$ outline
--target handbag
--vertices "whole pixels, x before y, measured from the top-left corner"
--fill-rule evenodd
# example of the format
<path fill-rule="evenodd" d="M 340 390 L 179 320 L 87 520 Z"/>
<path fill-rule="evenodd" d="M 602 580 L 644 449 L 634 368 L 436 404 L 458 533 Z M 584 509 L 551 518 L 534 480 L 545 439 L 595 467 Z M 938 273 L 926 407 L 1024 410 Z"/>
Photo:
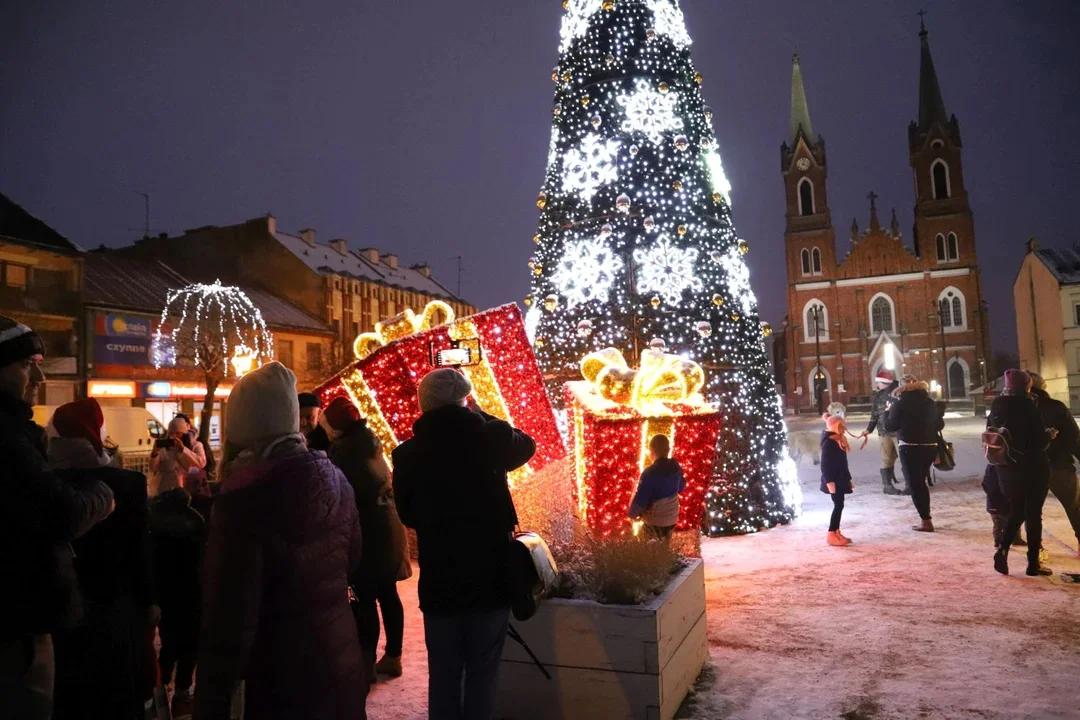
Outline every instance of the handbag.
<path fill-rule="evenodd" d="M 947 472 L 955 469 L 955 456 L 953 443 L 946 441 L 939 430 L 938 437 L 938 443 L 937 454 L 934 461 L 934 468 L 938 471 Z"/>
<path fill-rule="evenodd" d="M 557 565 L 546 542 L 538 534 L 530 532 L 520 532 L 514 534 L 508 545 L 505 564 L 506 578 L 511 598 L 511 609 L 515 618 L 520 621 L 525 621 L 535 615 L 542 595 L 553 586 L 558 574 Z"/>

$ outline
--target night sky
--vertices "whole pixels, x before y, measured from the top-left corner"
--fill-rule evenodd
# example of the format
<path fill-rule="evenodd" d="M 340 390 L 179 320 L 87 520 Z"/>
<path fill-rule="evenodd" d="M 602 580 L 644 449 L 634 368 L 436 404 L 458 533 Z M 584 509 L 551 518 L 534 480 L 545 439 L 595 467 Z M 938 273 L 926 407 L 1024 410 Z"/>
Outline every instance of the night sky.
<path fill-rule="evenodd" d="M 455 289 L 458 255 L 464 256 L 463 296 L 481 307 L 521 299 L 528 291 L 527 261 L 539 213 L 534 204 L 546 163 L 561 11 L 560 0 L 393 0 L 266 0 L 254 4 L 223 0 L 80 2 L 6 2 L 0 27 L 0 190 L 85 248 L 127 244 L 142 234 L 144 190 L 151 195 L 152 230 L 173 233 L 208 224 L 230 224 L 271 212 L 285 232 L 314 226 L 321 241 L 344 236 L 354 250 L 368 245 L 398 252 L 404 262 L 429 261 L 443 283 Z M 778 324 L 784 312 L 786 277 L 782 263 L 784 210 L 778 151 L 788 129 L 791 49 L 801 56 L 814 130 L 827 139 L 830 201 L 840 255 L 846 251 L 852 216 L 867 227 L 869 190 L 878 192 L 883 223 L 895 206 L 906 240 L 911 237 L 913 194 L 907 151 L 907 124 L 917 115 L 918 9 L 925 3 L 933 53 L 947 109 L 961 122 L 966 182 L 975 214 L 978 251 L 997 349 L 1015 346 L 1011 285 L 1029 235 L 1058 246 L 1075 243 L 1080 116 L 1080 2 L 991 0 L 938 1 L 682 0 L 687 23 L 733 193 L 735 226 L 752 247 L 748 256 L 763 318 Z"/>

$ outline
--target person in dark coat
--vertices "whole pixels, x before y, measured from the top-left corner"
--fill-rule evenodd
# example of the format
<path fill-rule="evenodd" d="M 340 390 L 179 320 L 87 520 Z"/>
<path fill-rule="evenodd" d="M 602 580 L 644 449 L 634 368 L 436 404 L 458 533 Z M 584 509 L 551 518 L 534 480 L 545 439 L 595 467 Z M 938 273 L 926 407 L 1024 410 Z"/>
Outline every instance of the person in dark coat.
<path fill-rule="evenodd" d="M 652 463 L 642 472 L 627 515 L 632 519 L 642 518 L 644 525 L 645 536 L 669 543 L 678 520 L 680 508 L 679 495 L 685 488 L 685 478 L 678 462 L 670 457 L 671 448 L 669 438 L 665 435 L 655 435 L 648 441 Z"/>
<path fill-rule="evenodd" d="M 98 479 L 65 482 L 49 468 L 41 452 L 39 428 L 32 421 L 32 408 L 24 400 L 29 384 L 45 380 L 40 366 L 45 350 L 39 336 L 28 327 L 0 315 L 0 458 L 4 459 L 0 479 L 0 566 L 3 570 L 4 589 L 0 594 L 0 718 L 47 719 L 52 713 L 55 663 L 51 633 L 74 627 L 81 615 L 71 542 L 109 515 L 114 505 L 113 492 Z"/>
<path fill-rule="evenodd" d="M 232 389 L 225 424 L 224 478 L 211 515 L 204 570 L 204 588 L 194 720 L 226 720 L 243 681 L 244 720 L 294 720 L 299 717 L 326 720 L 364 720 L 367 686 L 355 621 L 349 606 L 348 575 L 360 564 L 360 532 L 352 489 L 342 473 L 323 453 L 309 450 L 299 429 L 299 413 L 293 372 L 273 361 L 242 377 Z"/>
<path fill-rule="evenodd" d="M 1045 379 L 1034 373 L 1029 373 L 1033 379 L 1032 391 L 1046 427 L 1057 431 L 1049 446 L 1047 453 L 1050 465 L 1049 490 L 1062 504 L 1080 548 L 1080 485 L 1077 478 L 1074 458 L 1080 450 L 1080 430 L 1069 408 L 1062 402 L 1053 398 L 1047 393 Z"/>
<path fill-rule="evenodd" d="M 466 406 L 472 387 L 466 378 L 454 369 L 444 368 L 429 373 L 421 380 L 418 396 L 423 415 L 413 425 L 415 435 L 393 451 L 394 491 L 401 520 L 417 532 L 419 557 L 419 602 L 423 613 L 428 657 L 430 718 L 463 718 L 489 720 L 493 717 L 497 672 L 509 622 L 511 601 L 501 570 L 517 518 L 506 477 L 508 472 L 526 464 L 535 452 L 535 442 L 526 434 L 502 421 Z"/>
<path fill-rule="evenodd" d="M 151 698 L 156 676 L 150 639 L 156 612 L 152 604 L 148 532 L 147 481 L 143 474 L 111 466 L 112 458 L 104 446 L 104 417 L 98 402 L 91 398 L 59 406 L 49 425 L 48 460 L 59 477 L 72 484 L 97 480 L 111 488 L 117 507 L 111 515 L 73 542 L 76 574 L 84 608 L 84 620 L 78 628 L 54 634 L 56 664 L 55 720 L 141 720 L 144 704 Z"/>
<path fill-rule="evenodd" d="M 820 491 L 830 495 L 834 507 L 830 520 L 827 544 L 831 546 L 846 546 L 851 544 L 851 540 L 840 532 L 840 527 L 846 495 L 853 493 L 855 486 L 848 466 L 848 454 L 851 448 L 846 436 L 847 428 L 844 418 L 826 413 L 823 418 L 826 424 L 826 429 L 821 436 L 821 478 Z"/>
<path fill-rule="evenodd" d="M 885 431 L 897 433 L 901 466 L 906 486 L 922 522 L 912 528 L 920 532 L 934 532 L 931 513 L 930 493 L 928 484 L 930 469 L 937 455 L 938 433 L 943 429 L 944 423 L 936 404 L 929 394 L 929 385 L 910 375 L 905 375 L 894 393 L 895 400 L 891 403 L 884 422 Z"/>
<path fill-rule="evenodd" d="M 350 579 L 358 600 L 353 606 L 370 679 L 374 681 L 378 673 L 398 678 L 402 673 L 401 661 L 405 614 L 397 589 L 397 582 L 411 577 L 412 567 L 408 557 L 406 531 L 397 515 L 390 471 L 378 440 L 349 398 L 339 397 L 330 403 L 319 420 L 332 442 L 329 454 L 331 461 L 341 469 L 354 491 L 364 548 L 361 564 Z M 386 628 L 386 647 L 383 657 L 376 664 L 375 659 L 380 633 L 379 609 Z"/>
<path fill-rule="evenodd" d="M 158 662 L 161 682 L 167 684 L 175 678 L 172 713 L 176 718 L 191 713 L 193 702 L 191 689 L 197 660 L 202 598 L 202 566 L 206 540 L 208 514 L 199 513 L 193 505 L 193 497 L 201 497 L 204 482 L 200 475 L 190 474 L 184 477 L 184 485 L 157 495 L 150 502 L 149 522 L 153 562 L 155 601 L 162 611 L 159 632 L 161 645 Z"/>
<path fill-rule="evenodd" d="M 992 404 L 987 421 L 987 428 L 1005 428 L 1013 463 L 995 466 L 1002 494 L 1009 500 L 1009 513 L 1002 531 L 1002 541 L 994 555 L 994 567 L 999 573 L 1008 574 L 1008 554 L 1010 543 L 1006 541 L 1015 537 L 1022 523 L 1026 526 L 1028 538 L 1028 575 L 1050 575 L 1051 571 L 1041 565 L 1039 558 L 1042 533 L 1042 508 L 1049 488 L 1050 468 L 1047 449 L 1055 432 L 1047 429 L 1034 398 L 1030 393 L 1032 382 L 1030 375 L 1022 370 L 1011 369 L 1005 373 L 1005 390 Z"/>
<path fill-rule="evenodd" d="M 299 393 L 298 397 L 300 412 L 300 432 L 305 436 L 308 448 L 314 450 L 329 451 L 331 442 L 326 431 L 320 422 L 322 407 L 318 396 L 313 393 Z"/>
<path fill-rule="evenodd" d="M 881 453 L 881 465 L 880 474 L 883 485 L 883 493 L 887 495 L 899 495 L 903 493 L 896 488 L 895 464 L 898 457 L 897 439 L 894 433 L 885 430 L 883 421 L 894 392 L 899 385 L 892 371 L 880 370 L 874 379 L 876 388 L 873 395 L 871 415 L 868 425 L 861 435 L 865 447 L 867 437 L 877 429 Z"/>

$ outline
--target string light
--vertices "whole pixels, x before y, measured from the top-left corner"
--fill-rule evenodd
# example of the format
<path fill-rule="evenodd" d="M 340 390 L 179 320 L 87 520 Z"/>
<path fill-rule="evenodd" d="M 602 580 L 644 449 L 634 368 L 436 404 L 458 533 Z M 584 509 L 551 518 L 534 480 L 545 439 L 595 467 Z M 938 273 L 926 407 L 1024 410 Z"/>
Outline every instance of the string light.
<path fill-rule="evenodd" d="M 228 375 L 228 366 L 232 365 L 234 376 L 239 377 L 273 358 L 273 336 L 267 328 L 260 311 L 242 289 L 224 285 L 216 279 L 212 284 L 195 283 L 168 293 L 152 343 L 152 352 L 155 368 L 175 364 L 177 355 L 186 356 L 197 366 L 208 363 L 214 366 L 220 363 L 224 374 Z M 171 330 L 166 329 L 170 318 L 180 318 Z"/>
<path fill-rule="evenodd" d="M 704 400 L 722 409 L 723 425 L 707 447 L 691 449 L 692 435 L 675 420 L 673 433 L 681 453 L 701 453 L 706 469 L 703 531 L 711 535 L 752 532 L 792 520 L 801 502 L 791 475 L 784 425 L 765 349 L 764 334 L 744 255 L 749 246 L 738 238 L 731 220 L 731 189 L 701 90 L 702 77 L 689 56 L 690 39 L 678 0 L 568 0 L 561 30 L 551 137 L 532 277 L 529 333 L 552 396 L 571 412 L 568 430 L 575 447 L 589 448 L 575 463 L 577 469 L 599 482 L 581 481 L 578 504 L 602 525 L 624 523 L 634 469 L 640 464 L 641 437 L 614 422 L 600 423 L 601 416 L 573 410 L 574 400 L 562 392 L 562 383 L 579 379 L 579 359 L 602 348 L 613 347 L 634 358 L 655 339 L 663 339 L 673 353 L 696 361 L 706 369 Z M 616 174 L 584 193 L 565 184 L 567 162 L 589 137 L 614 149 Z M 603 473 L 614 473 L 613 490 L 604 490 Z M 640 433 L 642 420 L 624 419 Z M 560 300 L 547 309 L 544 299 L 554 295 Z M 569 268 L 589 267 L 575 279 Z M 602 255 L 590 242 L 604 245 L 610 254 Z M 602 281 L 584 290 L 594 275 Z"/>

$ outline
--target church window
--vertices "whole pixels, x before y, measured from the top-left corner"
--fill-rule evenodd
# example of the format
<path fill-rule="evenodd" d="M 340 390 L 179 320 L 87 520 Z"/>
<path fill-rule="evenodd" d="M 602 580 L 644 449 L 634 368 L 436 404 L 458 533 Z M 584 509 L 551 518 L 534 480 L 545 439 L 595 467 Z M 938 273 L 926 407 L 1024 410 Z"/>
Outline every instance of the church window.
<path fill-rule="evenodd" d="M 826 306 L 820 300 L 812 299 L 806 303 L 803 310 L 804 338 L 805 342 L 814 342 L 815 336 L 823 340 L 828 340 L 829 335 L 828 328 L 828 312 Z"/>
<path fill-rule="evenodd" d="M 931 167 L 932 183 L 933 195 L 934 199 L 945 199 L 951 197 L 950 189 L 949 170 L 947 165 L 943 160 L 939 159 L 934 161 Z"/>
<path fill-rule="evenodd" d="M 799 199 L 800 215 L 805 216 L 810 216 L 815 214 L 814 201 L 814 190 L 812 181 L 805 177 L 800 180 L 798 185 Z"/>
<path fill-rule="evenodd" d="M 944 235 L 939 233 L 936 237 L 936 242 L 937 258 L 938 262 L 945 262 L 947 259 L 947 254 L 946 243 Z"/>
<path fill-rule="evenodd" d="M 952 327 L 951 312 L 951 305 L 946 299 L 942 299 L 939 304 L 940 306 L 941 327 Z"/>
<path fill-rule="evenodd" d="M 815 247 L 812 251 L 812 258 L 813 274 L 820 275 L 822 271 L 821 254 L 819 249 Z"/>
<path fill-rule="evenodd" d="M 801 258 L 801 269 L 803 275 L 811 275 L 811 268 L 810 253 L 806 248 L 802 249 L 800 254 Z"/>
<path fill-rule="evenodd" d="M 893 332 L 894 328 L 893 319 L 893 307 L 889 298 L 884 295 L 879 295 L 871 302 L 871 327 L 873 334 L 877 335 L 883 332 Z"/>
<path fill-rule="evenodd" d="M 958 240 L 956 234 L 951 232 L 948 237 L 948 243 L 947 247 L 948 253 L 948 261 L 956 261 L 959 259 L 958 248 Z"/>
<path fill-rule="evenodd" d="M 965 300 L 963 294 L 953 286 L 945 289 L 939 297 L 939 311 L 942 328 L 966 329 L 965 309 Z"/>

